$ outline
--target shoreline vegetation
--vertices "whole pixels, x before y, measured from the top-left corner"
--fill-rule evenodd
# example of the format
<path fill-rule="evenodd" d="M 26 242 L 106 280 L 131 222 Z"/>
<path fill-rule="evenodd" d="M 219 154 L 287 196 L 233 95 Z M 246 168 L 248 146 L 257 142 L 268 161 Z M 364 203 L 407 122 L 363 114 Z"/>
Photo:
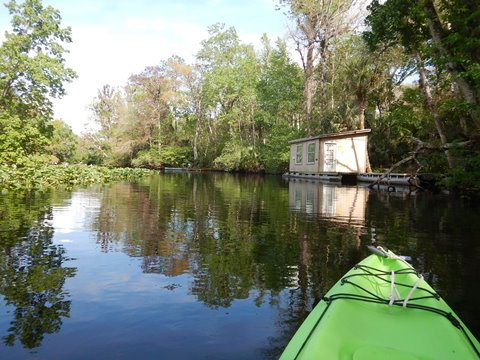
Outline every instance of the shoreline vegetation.
<path fill-rule="evenodd" d="M 132 181 L 145 176 L 152 174 L 152 170 L 136 168 L 109 168 L 100 166 L 80 165 L 50 165 L 21 167 L 4 165 L 0 165 L 0 193 L 4 193 L 10 191 L 34 191 L 62 187 L 69 189 L 75 186 L 83 186 L 93 184 L 103 184 L 115 181 L 127 180 Z"/>
<path fill-rule="evenodd" d="M 368 155 L 371 169 L 388 169 L 394 164 L 401 164 L 394 172 L 435 174 L 439 181 L 436 186 L 455 192 L 480 193 L 480 39 L 477 35 L 480 16 L 474 4 L 440 0 L 399 0 L 373 1 L 364 12 L 356 11 L 357 0 L 334 0 L 328 7 L 321 1 L 277 0 L 278 9 L 283 9 L 291 26 L 290 39 L 295 41 L 295 48 L 285 39 L 270 40 L 265 33 L 258 48 L 242 41 L 235 28 L 219 23 L 208 26 L 207 34 L 190 64 L 175 54 L 134 74 L 121 86 L 102 85 L 89 107 L 97 130 L 77 136 L 64 120 L 54 119 L 52 100 L 65 96 L 65 84 L 74 81 L 78 75 L 66 63 L 67 45 L 73 42 L 71 27 L 62 27 L 60 12 L 39 0 L 11 1 L 5 4 L 11 16 L 11 30 L 7 30 L 0 47 L 0 185 L 5 189 L 33 189 L 61 185 L 69 186 L 137 177 L 144 173 L 143 168 L 158 170 L 165 167 L 210 169 L 229 172 L 281 174 L 288 170 L 290 140 L 317 135 L 370 128 Z M 353 24 L 365 24 L 363 33 Z M 61 164 L 87 164 L 93 167 Z"/>

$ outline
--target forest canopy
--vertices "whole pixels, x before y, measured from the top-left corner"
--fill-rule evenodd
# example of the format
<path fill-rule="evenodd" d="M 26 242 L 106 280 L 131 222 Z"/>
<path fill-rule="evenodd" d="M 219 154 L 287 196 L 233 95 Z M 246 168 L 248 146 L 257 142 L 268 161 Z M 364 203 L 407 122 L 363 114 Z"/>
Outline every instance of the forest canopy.
<path fill-rule="evenodd" d="M 480 127 L 480 11 L 475 1 L 415 0 L 375 0 L 368 5 L 355 0 L 332 0 L 327 3 L 315 0 L 278 0 L 279 16 L 286 16 L 290 24 L 287 39 L 271 39 L 265 33 L 259 50 L 241 40 L 235 28 L 219 23 L 211 25 L 193 61 L 189 63 L 175 54 L 154 64 L 145 64 L 144 70 L 131 76 L 122 87 L 104 84 L 89 107 L 100 130 L 77 137 L 62 121 L 53 121 L 51 98 L 64 96 L 64 83 L 74 80 L 76 73 L 64 64 L 65 44 L 72 41 L 70 27 L 63 28 L 59 11 L 42 5 L 41 0 L 27 0 L 22 3 L 11 1 L 6 5 L 12 17 L 12 30 L 7 32 L 0 49 L 0 164 L 23 166 L 31 162 L 42 163 L 80 162 L 115 167 L 197 167 L 236 171 L 281 173 L 287 170 L 289 155 L 288 140 L 323 133 L 370 128 L 369 155 L 373 170 L 380 171 L 409 156 L 413 159 L 402 170 L 442 173 L 447 186 L 478 188 L 480 173 L 479 137 Z"/>

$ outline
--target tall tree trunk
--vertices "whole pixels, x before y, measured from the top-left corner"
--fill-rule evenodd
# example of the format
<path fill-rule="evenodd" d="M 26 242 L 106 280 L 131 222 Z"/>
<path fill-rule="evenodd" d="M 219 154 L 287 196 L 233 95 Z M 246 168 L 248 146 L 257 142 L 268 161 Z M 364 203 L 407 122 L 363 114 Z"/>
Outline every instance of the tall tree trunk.
<path fill-rule="evenodd" d="M 365 92 L 359 91 L 357 94 L 358 113 L 359 121 L 359 129 L 364 131 L 365 127 L 365 113 L 367 105 L 367 101 Z M 368 173 L 372 172 L 371 166 L 369 158 L 368 148 L 367 147 L 366 154 L 366 167 L 365 171 Z"/>
<path fill-rule="evenodd" d="M 362 92 L 357 92 L 358 115 L 359 123 L 359 129 L 361 130 L 365 129 L 365 112 L 367 105 L 366 95 Z"/>
<path fill-rule="evenodd" d="M 198 152 L 198 142 L 200 134 L 201 116 L 201 110 L 200 112 L 201 105 L 201 101 L 196 101 L 196 105 L 195 114 L 196 119 L 195 134 L 193 144 L 194 166 L 198 166 L 199 161 Z"/>
<path fill-rule="evenodd" d="M 327 47 L 329 39 L 327 38 L 323 38 L 321 44 L 320 52 L 321 70 L 321 93 L 323 101 L 323 103 L 327 104 L 327 69 L 328 71 L 327 66 L 328 48 Z"/>
<path fill-rule="evenodd" d="M 475 108 L 470 113 L 476 129 L 480 131 L 480 115 L 476 110 L 479 105 L 478 102 L 479 96 L 474 86 L 472 86 L 466 78 L 462 76 L 463 68 L 460 64 L 453 62 L 453 57 L 451 53 L 445 45 L 442 39 L 442 35 L 443 29 L 433 2 L 432 0 L 425 0 L 423 4 L 425 13 L 427 17 L 427 23 L 433 42 L 441 55 L 447 59 L 447 71 L 451 74 L 462 94 L 466 102 Z"/>
<path fill-rule="evenodd" d="M 431 113 L 434 121 L 437 132 L 440 138 L 441 144 L 444 145 L 448 143 L 447 138 L 442 124 L 438 112 L 437 108 L 433 100 L 429 84 L 426 75 L 424 64 L 422 59 L 419 53 L 416 53 L 415 55 L 417 62 L 417 67 L 419 74 L 419 86 L 423 96 L 426 109 Z M 444 150 L 446 156 L 448 165 L 451 170 L 454 165 L 454 161 L 448 149 Z"/>
<path fill-rule="evenodd" d="M 305 117 L 307 128 L 308 133 L 310 134 L 312 130 L 312 121 L 313 99 L 315 91 L 314 64 L 314 49 L 315 45 L 314 41 L 310 41 L 307 49 L 306 58 L 303 63 L 305 83 L 304 88 L 304 105 Z"/>
<path fill-rule="evenodd" d="M 333 52 L 331 60 L 332 59 L 331 64 L 332 62 L 331 77 L 331 110 L 334 110 L 335 106 L 334 86 L 335 84 L 335 73 L 336 69 L 335 68 L 335 55 Z"/>

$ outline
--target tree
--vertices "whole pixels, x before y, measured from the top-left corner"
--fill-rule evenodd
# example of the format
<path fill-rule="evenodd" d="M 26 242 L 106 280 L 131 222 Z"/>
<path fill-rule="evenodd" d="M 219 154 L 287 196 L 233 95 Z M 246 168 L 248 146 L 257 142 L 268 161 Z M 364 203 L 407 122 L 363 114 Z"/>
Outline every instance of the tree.
<path fill-rule="evenodd" d="M 237 151 L 240 147 L 246 155 L 245 160 L 251 163 L 250 169 L 258 167 L 258 156 L 256 148 L 258 141 L 258 131 L 254 117 L 256 105 L 256 97 L 255 86 L 257 82 L 259 68 L 252 45 L 242 44 L 234 28 L 225 29 L 224 24 L 216 24 L 208 28 L 210 37 L 202 42 L 202 47 L 197 54 L 197 62 L 203 75 L 203 82 L 202 89 L 205 96 L 205 110 L 208 114 L 210 135 L 215 141 L 215 155 L 218 159 L 217 166 L 230 162 L 231 155 L 239 156 L 241 152 Z M 237 158 L 234 162 L 238 164 L 242 162 Z M 222 154 L 223 148 L 227 151 Z"/>
<path fill-rule="evenodd" d="M 255 120 L 261 141 L 259 148 L 263 168 L 268 172 L 275 173 L 281 173 L 288 170 L 289 152 L 288 141 L 298 137 L 304 135 L 300 129 L 303 113 L 303 80 L 302 69 L 290 58 L 285 41 L 277 39 L 274 47 L 265 34 L 262 39 L 263 43 L 263 48 L 260 54 L 260 76 L 256 86 L 257 107 L 255 113 Z"/>
<path fill-rule="evenodd" d="M 302 109 L 302 100 L 303 80 L 301 68 L 290 58 L 285 41 L 278 39 L 273 48 L 265 34 L 263 40 L 264 47 L 261 57 L 261 71 L 259 80 L 256 86 L 257 94 L 258 109 L 257 117 L 262 117 L 263 131 L 268 131 L 274 127 L 279 126 L 285 126 L 291 128 L 299 128 Z"/>
<path fill-rule="evenodd" d="M 52 128 L 52 134 L 51 141 L 48 148 L 54 158 L 52 159 L 55 163 L 59 162 L 63 163 L 68 162 L 73 160 L 76 153 L 77 147 L 78 138 L 72 131 L 71 127 L 64 122 L 60 120 L 55 120 L 50 123 L 50 125 Z"/>
<path fill-rule="evenodd" d="M 406 48 L 417 60 L 418 65 L 434 66 L 449 73 L 458 88 L 468 108 L 469 116 L 475 133 L 480 132 L 480 112 L 479 108 L 480 94 L 480 74 L 478 49 L 480 45 L 480 41 L 477 33 L 480 20 L 478 5 L 475 1 L 443 1 L 424 0 L 420 1 L 410 0 L 389 0 L 382 4 L 376 0 L 369 6 L 370 14 L 367 18 L 367 22 L 372 29 L 364 35 L 370 45 L 375 46 L 382 44 L 386 46 L 400 45 Z"/>
<path fill-rule="evenodd" d="M 291 32 L 291 36 L 294 41 L 296 49 L 301 58 L 304 72 L 304 107 L 306 127 L 308 132 L 313 130 L 312 118 L 313 114 L 313 103 L 318 85 L 318 80 L 315 71 L 318 65 L 320 68 L 320 74 L 321 96 L 326 102 L 327 92 L 327 62 L 330 50 L 329 48 L 332 40 L 351 30 L 355 22 L 351 15 L 353 7 L 358 6 L 356 0 L 330 0 L 326 1 L 310 0 L 280 0 L 280 5 L 288 7 L 290 16 L 295 22 L 296 29 Z"/>
<path fill-rule="evenodd" d="M 433 66 L 432 55 L 435 52 L 431 48 L 430 33 L 428 29 L 427 23 L 423 6 L 426 1 L 419 2 L 413 1 L 407 1 L 399 3 L 397 0 L 390 0 L 381 5 L 375 0 L 370 6 L 371 14 L 366 18 L 371 27 L 371 31 L 365 33 L 365 38 L 372 48 L 387 46 L 401 45 L 410 53 L 414 60 L 419 77 L 419 85 L 424 101 L 425 108 L 430 112 L 442 145 L 448 144 L 448 141 L 444 126 L 439 114 L 437 100 L 433 98 L 433 94 L 427 73 L 427 66 Z M 448 165 L 450 169 L 454 167 L 454 163 L 449 150 L 445 147 L 445 153 Z"/>
<path fill-rule="evenodd" d="M 6 146 L 4 141 L 0 146 L 26 156 L 42 152 L 48 136 L 47 124 L 53 114 L 51 98 L 61 97 L 65 94 L 64 83 L 72 80 L 77 76 L 73 70 L 65 66 L 65 61 L 63 56 L 67 51 L 61 44 L 71 42 L 71 28 L 61 28 L 61 18 L 59 12 L 51 7 L 43 7 L 41 0 L 27 0 L 19 5 L 15 0 L 5 4 L 12 16 L 12 32 L 5 32 L 5 39 L 0 48 L 0 132 L 10 139 L 18 138 L 18 142 L 10 141 L 10 145 Z M 30 140 L 25 140 L 25 136 L 34 135 L 38 138 L 45 138 L 34 143 Z M 14 162 L 14 159 L 3 159 L 3 161 Z M 30 134 L 21 134 L 24 130 Z"/>
<path fill-rule="evenodd" d="M 480 55 L 478 51 L 480 44 L 478 29 L 480 25 L 480 14 L 477 1 L 439 1 L 435 4 L 433 0 L 423 0 L 421 4 L 434 48 L 434 56 L 437 63 L 442 65 L 452 76 L 463 96 L 470 108 L 470 113 L 477 132 L 480 131 Z"/>
<path fill-rule="evenodd" d="M 419 77 L 418 86 L 422 95 L 424 111 L 435 128 L 438 139 L 432 139 L 426 134 L 425 138 L 411 139 L 422 145 L 413 150 L 413 154 L 422 153 L 428 161 L 429 170 L 445 171 L 448 164 L 446 183 L 460 187 L 475 188 L 480 178 L 478 138 L 480 134 L 480 109 L 479 104 L 480 78 L 478 49 L 480 44 L 478 29 L 480 22 L 480 15 L 477 2 L 469 1 L 423 0 L 419 1 L 409 0 L 387 0 L 381 4 L 377 1 L 372 2 L 367 20 L 370 29 L 364 36 L 371 47 L 385 48 L 395 46 L 401 46 L 410 54 Z M 446 163 L 439 162 L 436 154 L 444 152 Z M 422 124 L 423 128 L 428 128 L 428 124 Z"/>
<path fill-rule="evenodd" d="M 123 99 L 119 91 L 107 84 L 98 90 L 97 97 L 91 104 L 90 109 L 93 113 L 95 121 L 99 124 L 102 135 L 108 139 L 112 136 L 112 132 L 115 125 L 118 124 L 120 117 L 120 110 Z"/>
<path fill-rule="evenodd" d="M 185 80 L 188 91 L 188 99 L 191 117 L 193 118 L 194 124 L 194 132 L 192 144 L 194 165 L 197 166 L 201 164 L 200 154 L 201 142 L 201 135 L 202 127 L 205 122 L 206 117 L 205 112 L 205 100 L 203 88 L 203 80 L 201 70 L 199 66 L 190 66 L 190 71 L 185 74 Z"/>

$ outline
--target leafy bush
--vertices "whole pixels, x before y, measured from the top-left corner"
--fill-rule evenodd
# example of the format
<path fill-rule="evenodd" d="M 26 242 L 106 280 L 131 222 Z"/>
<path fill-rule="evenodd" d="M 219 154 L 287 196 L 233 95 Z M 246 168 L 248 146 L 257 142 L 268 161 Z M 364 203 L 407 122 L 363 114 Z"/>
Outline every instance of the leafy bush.
<path fill-rule="evenodd" d="M 267 173 L 278 174 L 288 171 L 289 164 L 290 150 L 288 143 L 289 141 L 302 136 L 288 128 L 280 128 L 272 131 L 265 140 L 265 142 L 260 148 L 262 163 Z"/>
<path fill-rule="evenodd" d="M 160 152 L 152 149 L 144 151 L 140 151 L 132 162 L 132 166 L 137 167 L 153 168 L 170 167 L 187 167 L 191 165 L 193 158 L 192 150 L 190 147 L 174 146 L 164 146 Z"/>
<path fill-rule="evenodd" d="M 263 170 L 263 166 L 261 165 L 258 148 L 248 143 L 236 140 L 232 140 L 226 144 L 222 151 L 221 155 L 214 160 L 214 168 L 230 171 L 240 171 L 257 172 Z"/>
<path fill-rule="evenodd" d="M 132 166 L 138 168 L 149 168 L 153 169 L 159 167 L 160 163 L 159 158 L 155 158 L 155 154 L 151 151 L 140 151 L 137 155 L 135 159 L 132 160 Z"/>
<path fill-rule="evenodd" d="M 87 185 L 97 183 L 107 183 L 112 181 L 127 180 L 133 180 L 149 174 L 148 170 L 141 169 L 121 168 L 109 168 L 96 166 L 76 165 L 71 165 L 67 166 L 61 165 L 32 165 L 19 167 L 15 165 L 0 165 L 0 187 L 4 190 L 32 190 L 49 188 L 53 188 L 61 186 L 70 187 L 78 185 Z"/>
<path fill-rule="evenodd" d="M 183 146 L 166 146 L 161 149 L 159 156 L 161 164 L 165 166 L 178 167 L 187 167 L 192 164 L 193 158 L 193 152 L 192 148 Z"/>
<path fill-rule="evenodd" d="M 455 158 L 455 168 L 446 174 L 441 183 L 441 186 L 454 190 L 470 193 L 476 193 L 477 197 L 480 192 L 480 156 L 477 152 L 476 154 L 465 149 L 460 149 L 452 152 Z"/>

